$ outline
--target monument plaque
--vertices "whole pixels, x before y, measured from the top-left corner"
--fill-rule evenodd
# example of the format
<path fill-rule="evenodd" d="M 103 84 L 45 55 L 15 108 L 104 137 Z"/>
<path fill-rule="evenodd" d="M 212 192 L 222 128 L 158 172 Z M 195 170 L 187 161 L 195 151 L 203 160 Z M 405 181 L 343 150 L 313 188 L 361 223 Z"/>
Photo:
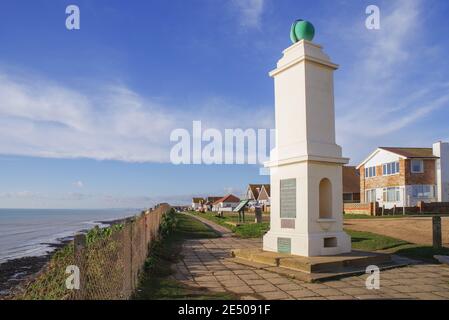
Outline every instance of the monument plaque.
<path fill-rule="evenodd" d="M 280 218 L 296 218 L 296 179 L 286 179 L 280 181 Z"/>

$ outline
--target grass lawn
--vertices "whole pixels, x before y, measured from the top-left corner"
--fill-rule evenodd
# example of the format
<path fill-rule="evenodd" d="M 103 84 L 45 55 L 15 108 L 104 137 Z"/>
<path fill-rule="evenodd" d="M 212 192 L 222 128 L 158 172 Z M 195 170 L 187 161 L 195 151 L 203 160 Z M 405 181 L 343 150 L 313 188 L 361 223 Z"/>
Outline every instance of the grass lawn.
<path fill-rule="evenodd" d="M 183 241 L 190 239 L 207 238 L 216 238 L 220 236 L 217 233 L 202 223 L 190 217 L 177 213 L 176 217 L 178 221 L 175 231 L 152 249 L 152 253 L 146 262 L 145 271 L 136 294 L 133 299 L 142 300 L 180 299 L 195 300 L 212 300 L 217 299 L 221 300 L 236 299 L 236 297 L 227 293 L 213 293 L 203 289 L 193 288 L 186 286 L 179 282 L 168 277 L 174 272 L 171 269 L 171 265 L 179 261 Z"/>
<path fill-rule="evenodd" d="M 223 217 L 218 217 L 216 213 L 212 212 L 201 213 L 195 212 L 190 212 L 193 214 L 205 218 L 222 226 L 228 229 L 233 232 L 237 236 L 243 238 L 259 238 L 263 236 L 269 229 L 269 223 L 265 222 L 259 224 L 253 223 L 254 216 L 246 217 L 247 223 L 236 226 L 231 224 L 238 224 L 238 216 L 232 216 L 226 215 Z"/>
<path fill-rule="evenodd" d="M 444 248 L 436 250 L 431 246 L 427 246 L 412 244 L 405 241 L 373 233 L 348 230 L 344 230 L 352 237 L 352 249 L 371 251 L 383 250 L 388 253 L 400 255 L 413 259 L 419 260 L 436 264 L 437 260 L 432 257 L 435 255 L 449 255 L 449 248 Z"/>
<path fill-rule="evenodd" d="M 376 216 L 372 216 L 360 214 L 344 214 L 343 216 L 345 220 L 356 219 L 392 219 L 403 218 L 424 217 L 431 217 L 435 215 L 436 214 L 426 213 L 419 214 L 413 213 L 415 214 L 408 214 L 404 215 L 400 214 L 392 215 Z M 449 216 L 445 214 L 438 214 L 438 216 L 444 217 L 445 216 Z"/>
<path fill-rule="evenodd" d="M 393 238 L 387 237 L 382 235 L 366 232 L 355 231 L 351 230 L 344 230 L 351 236 L 352 242 L 352 248 L 360 250 L 372 251 L 383 250 L 397 247 L 402 245 L 409 244 L 405 241 L 400 240 Z"/>

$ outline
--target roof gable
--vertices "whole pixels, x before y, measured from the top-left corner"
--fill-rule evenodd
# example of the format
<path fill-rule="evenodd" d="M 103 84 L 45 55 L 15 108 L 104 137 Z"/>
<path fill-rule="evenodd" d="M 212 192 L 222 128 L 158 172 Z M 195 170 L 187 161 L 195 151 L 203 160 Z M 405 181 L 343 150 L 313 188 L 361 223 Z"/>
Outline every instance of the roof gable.
<path fill-rule="evenodd" d="M 240 202 L 240 199 L 237 197 L 231 194 L 228 195 L 214 202 L 213 205 L 216 205 L 220 203 L 228 202 L 235 203 Z"/>

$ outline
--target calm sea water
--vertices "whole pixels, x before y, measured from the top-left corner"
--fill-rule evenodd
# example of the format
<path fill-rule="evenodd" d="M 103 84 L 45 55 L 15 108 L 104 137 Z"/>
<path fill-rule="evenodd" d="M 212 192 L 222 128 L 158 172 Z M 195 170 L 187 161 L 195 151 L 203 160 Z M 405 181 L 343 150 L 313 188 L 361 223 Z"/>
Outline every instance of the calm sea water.
<path fill-rule="evenodd" d="M 0 263 L 4 262 L 8 260 L 28 256 L 38 256 L 43 255 L 53 250 L 50 244 L 58 243 L 58 239 L 73 236 L 76 232 L 94 227 L 96 225 L 101 225 L 100 221 L 106 221 L 133 216 L 140 211 L 136 209 L 81 210 L 55 209 L 50 210 L 32 209 L 0 209 Z"/>

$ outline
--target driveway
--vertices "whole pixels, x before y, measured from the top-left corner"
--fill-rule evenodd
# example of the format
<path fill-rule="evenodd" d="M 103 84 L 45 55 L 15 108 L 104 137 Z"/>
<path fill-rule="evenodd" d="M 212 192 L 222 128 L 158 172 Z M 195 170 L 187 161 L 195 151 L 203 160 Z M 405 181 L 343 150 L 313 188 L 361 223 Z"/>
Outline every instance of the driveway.
<path fill-rule="evenodd" d="M 432 217 L 414 217 L 412 218 L 402 218 L 364 219 L 349 219 L 344 221 L 344 227 L 351 230 L 371 232 L 384 235 L 416 244 L 427 245 L 432 245 Z M 442 217 L 442 229 L 443 243 L 445 246 L 449 246 L 449 217 Z"/>

